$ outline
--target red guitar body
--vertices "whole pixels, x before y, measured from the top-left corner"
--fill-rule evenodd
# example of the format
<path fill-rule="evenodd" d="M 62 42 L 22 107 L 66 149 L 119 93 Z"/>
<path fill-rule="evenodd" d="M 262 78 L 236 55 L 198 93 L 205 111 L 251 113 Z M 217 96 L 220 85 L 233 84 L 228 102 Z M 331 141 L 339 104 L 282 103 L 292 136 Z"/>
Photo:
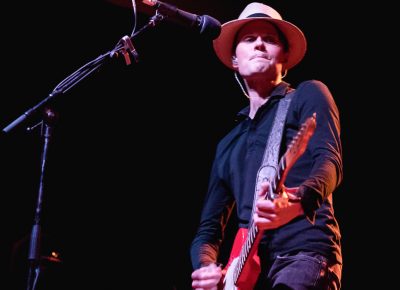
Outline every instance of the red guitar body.
<path fill-rule="evenodd" d="M 240 228 L 237 233 L 233 244 L 228 262 L 226 266 L 223 271 L 224 275 L 223 280 L 224 280 L 224 284 L 222 289 L 227 290 L 252 290 L 256 282 L 260 272 L 260 262 L 259 258 L 257 254 L 257 248 L 258 242 L 254 243 L 252 249 L 249 253 L 249 256 L 246 260 L 242 270 L 238 279 L 235 286 L 233 286 L 233 276 L 230 274 L 232 269 L 237 263 L 244 244 L 247 238 L 248 229 L 244 228 Z"/>

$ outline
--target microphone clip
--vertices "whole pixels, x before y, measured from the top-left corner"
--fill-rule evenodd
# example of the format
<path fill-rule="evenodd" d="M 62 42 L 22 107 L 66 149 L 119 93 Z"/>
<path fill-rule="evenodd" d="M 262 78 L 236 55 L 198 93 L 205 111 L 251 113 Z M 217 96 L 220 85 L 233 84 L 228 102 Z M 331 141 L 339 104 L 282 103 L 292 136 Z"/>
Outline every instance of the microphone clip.
<path fill-rule="evenodd" d="M 136 63 L 139 61 L 139 56 L 136 50 L 133 45 L 130 37 L 129 36 L 126 36 L 122 37 L 118 44 L 123 46 L 118 49 L 121 52 L 124 57 L 124 58 L 126 65 L 130 65 L 131 63 L 130 55 L 132 55 Z M 118 57 L 118 53 L 117 51 L 117 55 Z M 114 50 L 113 55 L 115 52 Z"/>

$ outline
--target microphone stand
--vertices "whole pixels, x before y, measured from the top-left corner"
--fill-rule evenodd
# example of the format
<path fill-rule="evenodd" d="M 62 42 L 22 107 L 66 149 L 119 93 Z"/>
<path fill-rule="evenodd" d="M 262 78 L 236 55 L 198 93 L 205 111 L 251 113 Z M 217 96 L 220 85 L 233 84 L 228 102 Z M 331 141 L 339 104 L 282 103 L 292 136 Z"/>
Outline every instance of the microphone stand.
<path fill-rule="evenodd" d="M 44 139 L 43 144 L 43 149 L 41 159 L 39 188 L 33 226 L 31 232 L 29 248 L 28 255 L 29 267 L 28 276 L 27 289 L 35 289 L 39 276 L 41 268 L 40 261 L 41 263 L 40 256 L 41 230 L 41 223 L 40 225 L 43 198 L 44 186 L 45 171 L 48 152 L 49 147 L 56 119 L 56 114 L 51 108 L 47 108 L 44 113 L 44 118 L 42 122 L 42 134 Z"/>
<path fill-rule="evenodd" d="M 59 95 L 64 94 L 81 81 L 103 66 L 108 57 L 113 58 L 118 57 L 121 53 L 124 57 L 126 65 L 131 65 L 130 55 L 134 57 L 135 62 L 138 62 L 139 56 L 132 43 L 132 39 L 147 29 L 154 26 L 166 18 L 157 12 L 150 19 L 148 23 L 131 36 L 124 36 L 117 44 L 114 49 L 104 54 L 89 62 L 77 70 L 57 85 L 47 97 L 21 115 L 1 130 L 1 135 L 8 133 L 20 124 L 29 118 Z M 28 254 L 29 267 L 27 281 L 27 290 L 34 290 L 37 284 L 39 278 L 41 262 L 40 248 L 41 236 L 41 219 L 42 205 L 44 190 L 44 181 L 48 151 L 53 133 L 56 117 L 56 113 L 47 106 L 44 110 L 44 118 L 41 123 L 42 123 L 43 146 L 41 160 L 39 189 L 33 225 L 31 232 Z"/>
<path fill-rule="evenodd" d="M 124 57 L 126 65 L 131 65 L 130 55 L 134 57 L 135 62 L 139 62 L 139 56 L 132 43 L 132 39 L 147 29 L 154 26 L 166 18 L 166 17 L 161 14 L 157 13 L 151 17 L 148 23 L 131 36 L 124 36 L 117 44 L 114 49 L 99 56 L 95 59 L 89 62 L 77 70 L 57 85 L 47 97 L 21 115 L 4 128 L 3 128 L 1 133 L 4 134 L 9 132 L 17 126 L 37 112 L 37 111 L 59 95 L 65 93 L 84 79 L 104 65 L 108 57 L 113 58 L 118 57 L 121 53 Z"/>

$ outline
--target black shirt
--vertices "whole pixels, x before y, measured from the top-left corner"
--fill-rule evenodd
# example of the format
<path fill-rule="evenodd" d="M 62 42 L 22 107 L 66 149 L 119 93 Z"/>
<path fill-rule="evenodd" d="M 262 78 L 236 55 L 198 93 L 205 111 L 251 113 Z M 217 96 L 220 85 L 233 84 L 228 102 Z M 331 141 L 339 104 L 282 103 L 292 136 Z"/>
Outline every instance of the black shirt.
<path fill-rule="evenodd" d="M 302 205 L 305 215 L 296 218 L 287 224 L 277 229 L 265 231 L 264 237 L 259 246 L 259 255 L 273 259 L 278 255 L 302 250 L 318 252 L 332 261 L 341 262 L 340 233 L 339 227 L 334 215 L 332 200 L 332 193 L 342 180 L 342 151 L 340 137 L 340 123 L 338 109 L 328 88 L 320 81 L 312 80 L 301 83 L 296 90 L 289 107 L 283 133 L 280 156 L 285 152 L 287 147 L 304 122 L 315 113 L 317 125 L 314 133 L 309 142 L 306 150 L 290 170 L 285 181 L 285 186 L 290 187 L 300 186 L 299 193 L 302 197 Z M 190 248 L 193 267 L 198 268 L 203 264 L 216 261 L 226 225 L 232 209 L 236 206 L 239 227 L 247 227 L 251 216 L 257 172 L 261 165 L 266 144 L 280 99 L 284 97 L 289 89 L 289 83 L 282 82 L 275 89 L 266 103 L 259 108 L 253 119 L 248 117 L 249 107 L 244 108 L 238 115 L 239 123 L 218 144 L 203 208 L 199 228 Z"/>

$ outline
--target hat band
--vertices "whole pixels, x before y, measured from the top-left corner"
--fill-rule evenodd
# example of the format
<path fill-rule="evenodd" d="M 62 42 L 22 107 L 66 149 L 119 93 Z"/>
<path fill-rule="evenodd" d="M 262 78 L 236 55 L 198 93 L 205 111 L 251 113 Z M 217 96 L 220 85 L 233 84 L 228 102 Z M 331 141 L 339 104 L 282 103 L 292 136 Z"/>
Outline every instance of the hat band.
<path fill-rule="evenodd" d="M 270 18 L 272 17 L 268 15 L 263 13 L 255 13 L 250 15 L 249 15 L 245 18 L 256 17 L 266 17 Z"/>

